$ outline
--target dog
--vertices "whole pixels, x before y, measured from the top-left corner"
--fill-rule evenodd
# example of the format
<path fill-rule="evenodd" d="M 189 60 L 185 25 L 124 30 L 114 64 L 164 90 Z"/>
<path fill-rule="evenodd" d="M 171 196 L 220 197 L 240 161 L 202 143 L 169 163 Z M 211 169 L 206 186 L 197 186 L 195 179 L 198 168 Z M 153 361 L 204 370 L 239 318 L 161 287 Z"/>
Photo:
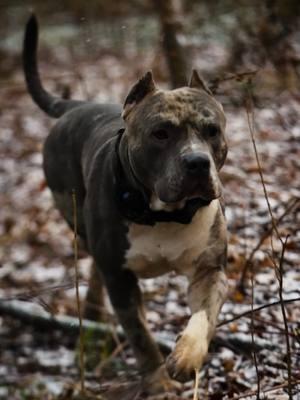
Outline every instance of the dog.
<path fill-rule="evenodd" d="M 156 86 L 151 72 L 147 72 L 130 90 L 123 107 L 115 104 L 100 104 L 54 97 L 42 87 L 37 65 L 38 25 L 36 17 L 32 15 L 27 23 L 24 40 L 23 57 L 25 77 L 29 93 L 40 108 L 51 117 L 59 118 L 45 142 L 43 154 L 43 166 L 47 183 L 53 195 L 55 204 L 70 227 L 74 230 L 73 193 L 76 198 L 76 210 L 77 230 L 93 259 L 107 290 L 115 312 L 133 350 L 145 385 L 152 392 L 177 387 L 176 381 L 185 381 L 203 365 L 215 328 L 218 315 L 227 293 L 226 266 L 226 225 L 221 202 L 221 185 L 218 174 L 225 161 L 227 149 L 224 133 L 226 121 L 223 108 L 194 69 L 188 86 L 172 90 L 161 90 Z M 187 297 L 192 316 L 176 341 L 174 349 L 165 362 L 147 327 L 138 278 L 154 277 L 172 271 L 185 275 L 189 282 Z"/>

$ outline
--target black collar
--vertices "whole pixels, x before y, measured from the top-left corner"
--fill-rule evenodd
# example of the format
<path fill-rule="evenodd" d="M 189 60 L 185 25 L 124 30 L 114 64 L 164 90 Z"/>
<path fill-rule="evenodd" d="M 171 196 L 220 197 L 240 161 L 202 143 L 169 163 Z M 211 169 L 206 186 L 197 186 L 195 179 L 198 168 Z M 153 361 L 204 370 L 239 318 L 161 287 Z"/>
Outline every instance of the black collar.
<path fill-rule="evenodd" d="M 120 159 L 119 152 L 119 145 L 124 129 L 119 129 L 116 145 L 117 165 L 116 171 L 115 192 L 118 208 L 124 218 L 135 223 L 145 225 L 153 225 L 158 222 L 175 222 L 183 224 L 189 224 L 198 209 L 209 205 L 211 201 L 207 201 L 200 199 L 194 199 L 188 200 L 183 208 L 169 212 L 167 211 L 154 211 L 150 209 L 149 204 L 150 200 L 149 195 L 145 195 L 146 191 L 142 191 L 134 188 L 129 183 L 124 172 Z"/>

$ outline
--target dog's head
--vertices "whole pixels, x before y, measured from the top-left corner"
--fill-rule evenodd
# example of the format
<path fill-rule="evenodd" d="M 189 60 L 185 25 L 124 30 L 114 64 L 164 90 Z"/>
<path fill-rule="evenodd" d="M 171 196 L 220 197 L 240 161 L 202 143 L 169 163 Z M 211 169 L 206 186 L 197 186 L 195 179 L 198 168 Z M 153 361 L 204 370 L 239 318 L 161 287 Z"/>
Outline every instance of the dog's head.
<path fill-rule="evenodd" d="M 205 201 L 210 201 L 220 196 L 221 190 L 218 173 L 226 158 L 227 148 L 224 135 L 225 125 L 225 116 L 221 105 L 217 102 L 195 70 L 188 86 L 168 91 L 160 90 L 155 85 L 151 72 L 147 73 L 139 82 L 134 85 L 127 97 L 124 105 L 123 116 L 126 126 L 125 135 L 127 143 L 128 161 L 134 177 L 145 186 L 151 195 L 150 206 L 153 210 L 162 210 L 171 211 L 175 209 L 184 207 L 186 201 L 195 198 L 200 198 Z"/>

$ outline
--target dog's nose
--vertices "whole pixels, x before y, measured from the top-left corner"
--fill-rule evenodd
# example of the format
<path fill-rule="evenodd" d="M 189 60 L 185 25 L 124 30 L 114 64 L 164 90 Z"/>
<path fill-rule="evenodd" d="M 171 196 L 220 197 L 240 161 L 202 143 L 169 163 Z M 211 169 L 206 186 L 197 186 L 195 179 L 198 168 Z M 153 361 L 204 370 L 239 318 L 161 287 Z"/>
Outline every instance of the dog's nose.
<path fill-rule="evenodd" d="M 185 168 L 188 173 L 192 175 L 204 175 L 208 174 L 210 166 L 210 161 L 209 157 L 205 154 L 201 153 L 190 153 L 185 155 L 184 155 L 182 160 Z"/>

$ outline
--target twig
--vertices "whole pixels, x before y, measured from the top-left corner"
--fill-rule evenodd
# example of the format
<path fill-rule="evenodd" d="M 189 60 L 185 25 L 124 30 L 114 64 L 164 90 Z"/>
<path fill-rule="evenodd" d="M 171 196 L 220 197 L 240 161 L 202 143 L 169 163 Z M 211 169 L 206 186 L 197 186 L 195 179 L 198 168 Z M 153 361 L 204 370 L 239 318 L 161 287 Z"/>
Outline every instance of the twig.
<path fill-rule="evenodd" d="M 250 254 L 247 258 L 245 262 L 244 266 L 239 282 L 237 286 L 241 291 L 244 291 L 244 284 L 247 273 L 252 264 L 253 258 L 256 253 L 260 248 L 266 239 L 272 234 L 273 230 L 273 226 L 271 225 L 263 234 L 260 238 L 256 245 L 252 250 Z M 290 199 L 284 211 L 277 219 L 275 223 L 276 223 L 277 227 L 283 220 L 295 207 L 300 200 L 299 198 L 295 198 L 297 199 Z"/>
<path fill-rule="evenodd" d="M 223 321 L 216 326 L 219 327 L 220 327 L 233 322 L 241 318 L 251 316 L 251 313 L 255 313 L 267 308 L 279 305 L 281 304 L 281 301 L 275 301 L 277 302 L 268 303 L 258 307 L 252 310 L 251 309 L 239 314 L 232 318 L 227 320 Z M 295 298 L 283 300 L 283 304 L 287 304 L 295 302 L 300 301 L 300 297 L 297 297 Z"/>
<path fill-rule="evenodd" d="M 29 291 L 25 292 L 17 293 L 17 294 L 1 298 L 1 301 L 10 301 L 14 300 L 27 301 L 33 300 L 44 294 L 46 294 L 60 290 L 66 290 L 74 288 L 74 282 L 66 282 L 65 284 L 55 285 L 51 285 L 43 286 L 38 289 L 33 289 Z M 82 282 L 82 281 L 81 280 L 80 285 L 86 284 L 86 282 Z M 47 309 L 48 311 L 48 306 Z"/>
<path fill-rule="evenodd" d="M 47 331 L 57 329 L 67 333 L 71 337 L 79 335 L 79 322 L 78 318 L 65 315 L 52 315 L 36 304 L 17 300 L 5 301 L 0 300 L 0 315 L 15 318 L 38 329 L 44 329 Z M 84 333 L 93 331 L 101 337 L 107 337 L 108 333 L 113 336 L 117 343 L 116 336 L 121 342 L 125 340 L 124 332 L 120 326 L 116 327 L 109 324 L 82 319 L 82 328 Z M 235 352 L 247 354 L 250 353 L 252 346 L 250 342 L 236 338 L 231 339 L 228 335 L 224 338 L 217 334 L 212 341 L 213 346 L 217 347 L 226 347 Z M 158 344 L 160 349 L 164 354 L 168 354 L 172 351 L 173 345 L 172 340 L 166 339 L 159 334 L 155 334 L 155 339 Z M 261 347 L 256 344 L 257 350 Z"/>
<path fill-rule="evenodd" d="M 277 326 L 274 327 L 278 330 L 269 330 L 265 333 L 268 335 L 275 335 L 279 337 L 280 337 L 286 334 L 284 329 L 281 329 Z M 247 334 L 249 333 L 249 329 L 245 328 L 246 329 L 242 329 L 239 327 L 235 327 L 234 330 L 234 334 L 238 333 Z M 262 322 L 271 326 L 273 325 L 269 320 L 259 319 L 261 318 L 254 317 L 254 320 L 260 322 Z M 297 336 L 296 334 L 289 332 L 289 336 L 293 338 L 296 338 Z M 227 330 L 225 330 L 224 327 L 222 332 L 227 333 Z"/>
<path fill-rule="evenodd" d="M 254 134 L 254 123 L 253 108 L 252 93 L 249 84 L 248 86 L 248 100 L 246 103 L 246 108 L 248 124 L 252 142 L 259 173 L 261 181 L 263 188 L 265 198 L 270 216 L 272 224 L 271 240 L 272 256 L 273 261 L 275 266 L 276 276 L 278 280 L 279 284 L 279 293 L 281 309 L 285 327 L 286 333 L 287 360 L 288 380 L 288 389 L 289 399 L 292 400 L 292 385 L 291 356 L 289 338 L 289 334 L 288 326 L 282 293 L 283 291 L 283 265 L 285 249 L 286 249 L 287 237 L 285 241 L 281 238 L 273 213 L 270 203 L 261 165 L 256 145 Z M 279 263 L 278 267 L 276 261 L 276 256 L 273 245 L 272 236 L 273 232 L 275 232 L 277 237 L 281 244 L 282 250 Z"/>
<path fill-rule="evenodd" d="M 220 77 L 217 78 L 210 81 L 209 86 L 210 90 L 214 93 L 219 87 L 220 83 L 233 80 L 239 81 L 239 82 L 253 77 L 254 76 L 258 73 L 258 70 L 255 70 L 251 71 L 247 71 L 240 73 L 229 74 L 228 76 Z"/>
<path fill-rule="evenodd" d="M 110 355 L 99 363 L 96 368 L 94 372 L 99 375 L 101 375 L 102 371 L 102 370 L 110 361 L 121 353 L 123 352 L 124 348 L 128 343 L 127 341 L 121 342 L 119 340 L 117 347 L 112 351 Z"/>
<path fill-rule="evenodd" d="M 262 185 L 266 202 L 271 219 L 273 229 L 275 232 L 279 241 L 283 243 L 282 239 L 279 233 L 270 203 L 262 170 L 259 157 L 255 139 L 254 134 L 255 129 L 254 126 L 253 105 L 252 101 L 252 97 L 250 89 L 248 89 L 248 100 L 246 103 L 246 111 L 249 130 L 254 151 L 255 155 L 256 162 L 258 167 L 258 171 Z"/>
<path fill-rule="evenodd" d="M 254 331 L 254 282 L 253 269 L 252 267 L 251 276 L 251 338 L 253 350 L 252 351 L 253 358 L 256 374 L 257 379 L 257 383 L 256 400 L 260 400 L 260 380 L 258 367 L 257 356 L 255 348 Z"/>
<path fill-rule="evenodd" d="M 1 311 L 5 313 L 9 308 L 9 306 L 4 306 L 4 302 L 13 302 L 19 300 L 19 304 L 23 304 L 23 302 L 28 302 L 32 300 L 41 295 L 50 291 L 54 291 L 64 289 L 70 289 L 74 287 L 74 282 L 64 284 L 60 285 L 49 286 L 43 287 L 38 290 L 33 290 L 27 293 L 26 292 L 7 297 L 1 298 L 0 307 L 0 315 Z M 56 328 L 64 330 L 69 331 L 69 329 L 64 327 L 64 322 L 60 322 L 57 325 L 54 321 L 56 320 L 63 321 L 64 317 L 66 320 L 71 317 L 71 332 L 74 333 L 74 326 L 76 331 L 77 329 L 72 320 L 72 317 L 66 316 L 54 316 L 52 322 L 49 324 L 46 323 L 47 327 L 51 328 L 56 329 Z M 248 317 L 252 313 L 251 309 L 237 315 L 231 319 L 225 320 L 218 324 L 218 328 L 244 317 Z M 275 301 L 277 302 L 268 303 L 259 307 L 254 309 L 253 312 L 255 313 L 263 309 L 275 306 L 280 305 L 280 301 Z M 295 302 L 300 301 L 300 297 L 284 300 L 282 301 L 286 304 Z M 81 281 L 79 286 L 86 285 L 86 282 Z M 84 322 L 84 324 L 92 322 L 86 319 Z M 268 325 L 270 323 L 275 326 L 273 322 L 268 321 Z M 17 312 L 12 315 L 18 317 Z M 44 310 L 49 311 L 49 306 Z M 101 324 L 102 327 L 106 326 L 106 324 Z M 41 323 L 42 327 L 46 324 Z M 280 329 L 278 325 L 276 329 Z M 87 327 L 83 329 L 91 329 Z M 61 323 L 62 327 L 58 326 Z M 290 333 L 291 337 L 294 335 Z M 41 306 L 43 305 L 39 303 Z"/>
<path fill-rule="evenodd" d="M 199 373 L 198 369 L 195 369 L 195 380 L 194 391 L 193 400 L 198 400 L 198 396 L 199 380 Z"/>
<path fill-rule="evenodd" d="M 255 321 L 262 323 L 265 325 L 271 326 L 275 328 L 276 330 L 277 331 L 272 331 L 268 330 L 267 334 L 272 334 L 281 335 L 285 334 L 285 329 L 278 325 L 279 323 L 279 322 L 277 323 L 268 319 L 261 318 L 256 316 L 254 316 Z M 296 336 L 293 332 L 289 332 L 289 336 L 295 338 Z"/>
<path fill-rule="evenodd" d="M 72 190 L 73 214 L 74 236 L 74 256 L 75 276 L 76 298 L 77 304 L 79 324 L 79 329 L 80 351 L 80 378 L 81 390 L 84 395 L 85 391 L 85 381 L 84 372 L 85 374 L 84 365 L 84 335 L 82 325 L 82 321 L 81 308 L 79 290 L 79 282 L 78 259 L 78 255 L 77 232 L 77 210 L 76 195 L 75 190 Z"/>
<path fill-rule="evenodd" d="M 291 400 L 292 400 L 292 388 L 291 384 L 292 380 L 292 370 L 291 351 L 289 337 L 289 328 L 288 326 L 286 312 L 283 299 L 283 268 L 284 256 L 288 239 L 288 235 L 283 243 L 282 250 L 279 265 L 278 275 L 279 287 L 279 293 L 281 310 L 283 318 L 285 330 L 285 335 L 287 354 L 287 361 L 288 381 L 289 385 L 288 386 L 288 391 L 290 399 Z"/>
<path fill-rule="evenodd" d="M 74 49 L 72 45 L 69 45 L 68 48 L 70 53 L 73 66 L 73 72 L 76 80 L 77 79 L 78 80 L 81 87 L 82 94 L 86 100 L 91 100 L 92 98 L 88 88 L 87 83 L 84 77 L 80 71 L 78 67 L 78 63 L 76 62 L 76 58 L 74 53 Z"/>
<path fill-rule="evenodd" d="M 266 393 L 274 391 L 288 387 L 289 383 L 287 382 L 282 383 L 282 384 L 274 386 L 271 388 L 262 389 L 262 393 Z M 256 394 L 256 391 L 251 390 L 251 391 L 244 392 L 243 394 L 227 399 L 228 400 L 233 400 L 244 399 L 248 397 L 250 397 Z M 297 380 L 292 382 L 292 386 L 296 386 L 296 385 L 300 384 L 300 380 Z"/>

